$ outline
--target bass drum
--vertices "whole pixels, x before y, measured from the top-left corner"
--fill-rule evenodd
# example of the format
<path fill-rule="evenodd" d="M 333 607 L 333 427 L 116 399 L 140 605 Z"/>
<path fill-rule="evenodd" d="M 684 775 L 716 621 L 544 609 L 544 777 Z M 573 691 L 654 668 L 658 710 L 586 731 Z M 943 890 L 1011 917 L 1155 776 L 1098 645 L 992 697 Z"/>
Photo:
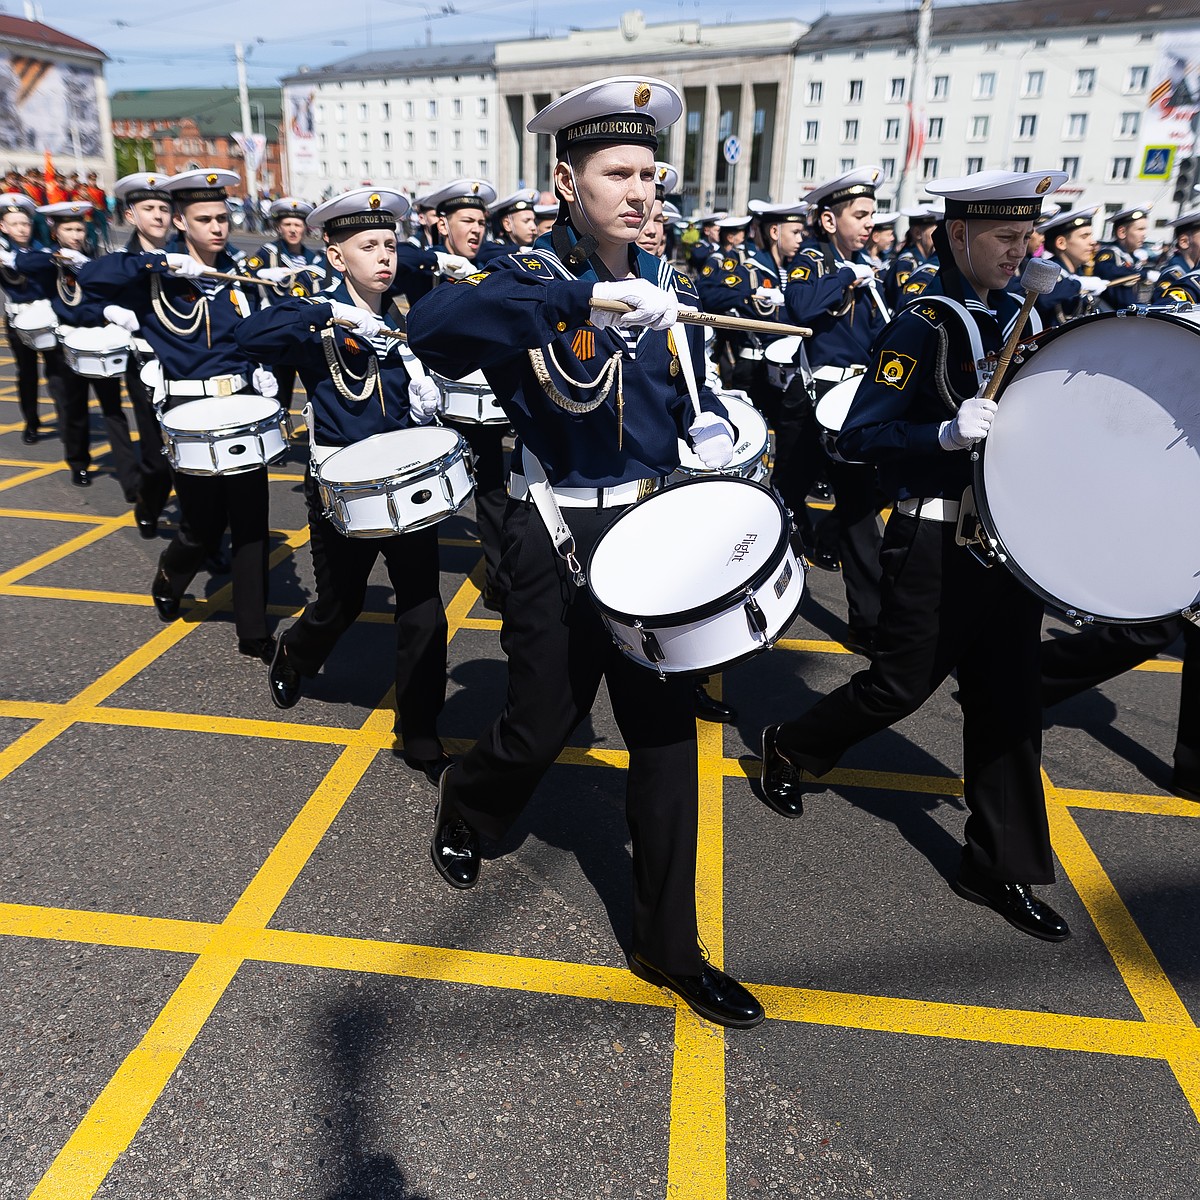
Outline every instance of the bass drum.
<path fill-rule="evenodd" d="M 1095 314 L 1046 333 L 1000 392 L 997 416 L 976 458 L 974 495 L 985 546 L 1035 593 L 1076 623 L 1153 621 L 1194 608 L 1200 599 L 1200 390 L 1200 311 L 1148 310 Z"/>

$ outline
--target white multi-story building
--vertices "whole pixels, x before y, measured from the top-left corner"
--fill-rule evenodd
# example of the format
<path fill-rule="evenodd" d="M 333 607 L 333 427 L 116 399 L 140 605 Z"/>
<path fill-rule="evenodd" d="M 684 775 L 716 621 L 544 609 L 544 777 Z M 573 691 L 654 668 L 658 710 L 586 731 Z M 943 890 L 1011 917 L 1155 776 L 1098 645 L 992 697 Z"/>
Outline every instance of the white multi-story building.
<path fill-rule="evenodd" d="M 1161 5 L 1132 0 L 1019 1 L 934 8 L 925 87 L 920 95 L 912 95 L 917 14 L 911 11 L 822 17 L 797 44 L 785 156 L 786 196 L 801 196 L 816 183 L 861 165 L 878 164 L 884 169 L 883 207 L 894 203 L 908 159 L 908 197 L 918 197 L 924 180 L 988 169 L 1065 170 L 1071 178 L 1054 199 L 1069 207 L 1100 205 L 1109 213 L 1130 205 L 1155 204 L 1156 226 L 1165 226 L 1177 211 L 1171 197 L 1173 171 L 1143 176 L 1147 153 L 1162 137 L 1161 123 L 1148 105 L 1168 43 L 1193 40 L 1200 31 L 1200 3 L 1184 0 Z M 908 137 L 910 111 L 924 135 L 911 147 Z M 1177 156 L 1189 151 L 1175 134 Z"/>
<path fill-rule="evenodd" d="M 321 68 L 289 76 L 282 80 L 290 192 L 315 200 L 364 184 L 392 187 L 418 194 L 440 181 L 469 175 L 493 179 L 497 165 L 497 97 L 493 42 L 456 45 L 438 45 L 373 52 L 350 57 Z"/>

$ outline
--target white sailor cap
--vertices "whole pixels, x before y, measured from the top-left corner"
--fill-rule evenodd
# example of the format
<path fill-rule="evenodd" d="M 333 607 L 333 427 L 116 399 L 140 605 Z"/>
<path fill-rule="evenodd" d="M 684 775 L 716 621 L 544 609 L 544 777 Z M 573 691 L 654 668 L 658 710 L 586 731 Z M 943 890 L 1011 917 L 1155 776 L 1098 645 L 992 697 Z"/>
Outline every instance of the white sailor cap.
<path fill-rule="evenodd" d="M 900 209 L 899 215 L 908 219 L 911 224 L 935 224 L 943 220 L 945 214 L 943 207 L 930 204 L 921 204 Z"/>
<path fill-rule="evenodd" d="M 167 179 L 162 186 L 176 205 L 185 205 L 196 202 L 222 200 L 226 199 L 225 188 L 240 184 L 240 177 L 236 172 L 218 168 L 199 168 L 182 172 Z"/>
<path fill-rule="evenodd" d="M 836 178 L 819 184 L 803 198 L 812 208 L 827 209 L 842 201 L 859 196 L 874 197 L 876 188 L 883 181 L 883 172 L 881 166 L 869 165 L 851 171 Z"/>
<path fill-rule="evenodd" d="M 1176 233 L 1187 232 L 1200 226 L 1200 208 L 1180 215 L 1171 222 Z M 9 197 L 0 197 L 1 203 Z"/>
<path fill-rule="evenodd" d="M 718 224 L 720 220 L 724 219 L 729 214 L 724 210 L 720 210 L 697 215 L 691 219 L 691 223 L 702 228 L 708 225 Z"/>
<path fill-rule="evenodd" d="M 142 172 L 124 176 L 114 184 L 113 191 L 115 198 L 126 205 L 131 205 L 140 201 L 154 199 L 165 201 L 170 200 L 163 187 L 170 177 L 164 173 Z"/>
<path fill-rule="evenodd" d="M 541 193 L 536 189 L 521 189 L 502 199 L 497 200 L 489 205 L 488 210 L 493 217 L 502 217 L 522 210 L 533 210 Z"/>
<path fill-rule="evenodd" d="M 873 227 L 876 229 L 888 228 L 894 225 L 901 215 L 899 212 L 890 212 L 882 213 L 877 211 L 873 217 Z"/>
<path fill-rule="evenodd" d="M 1125 208 L 1115 213 L 1109 219 L 1113 228 L 1123 225 L 1129 224 L 1138 220 L 1148 218 L 1152 205 L 1145 205 Z"/>
<path fill-rule="evenodd" d="M 663 201 L 662 206 L 664 219 L 673 223 L 678 223 L 683 221 L 682 215 L 676 205 L 669 201 Z"/>
<path fill-rule="evenodd" d="M 1062 210 L 1060 205 L 1053 201 L 1044 201 L 1042 208 L 1041 217 L 1047 220 L 1055 216 Z"/>
<path fill-rule="evenodd" d="M 268 216 L 275 221 L 287 217 L 296 217 L 302 219 L 307 219 L 314 209 L 313 205 L 304 200 L 293 197 L 283 197 L 272 202 L 268 210 Z"/>
<path fill-rule="evenodd" d="M 574 89 L 546 106 L 531 119 L 527 126 L 528 132 L 555 135 L 556 154 L 561 158 L 574 146 L 610 143 L 643 145 L 653 150 L 658 146 L 657 134 L 675 123 L 683 113 L 683 99 L 673 86 L 661 80 L 637 76 L 618 76 L 603 79 Z"/>
<path fill-rule="evenodd" d="M 777 204 L 761 199 L 751 199 L 747 206 L 752 215 L 765 223 L 804 223 L 809 207 L 808 202 L 802 201 L 791 205 Z"/>
<path fill-rule="evenodd" d="M 1074 209 L 1060 212 L 1039 224 L 1038 231 L 1049 237 L 1066 235 L 1081 227 L 1091 228 L 1099 205 L 1081 209 Z"/>
<path fill-rule="evenodd" d="M 718 219 L 715 223 L 720 230 L 734 230 L 745 229 L 749 224 L 752 218 L 748 216 L 726 216 Z"/>
<path fill-rule="evenodd" d="M 23 213 L 31 218 L 36 214 L 36 205 L 25 193 L 15 192 L 0 193 L 0 216 L 13 213 Z"/>
<path fill-rule="evenodd" d="M 70 200 L 43 205 L 37 207 L 37 212 L 42 215 L 57 223 L 72 220 L 82 221 L 92 210 L 94 206 L 91 202 Z"/>
<path fill-rule="evenodd" d="M 559 211 L 559 204 L 534 204 L 533 211 L 536 217 L 540 220 L 549 217 L 556 217 Z"/>
<path fill-rule="evenodd" d="M 1041 213 L 1042 197 L 1058 189 L 1068 178 L 1067 173 L 1059 171 L 1033 172 L 1014 172 L 992 169 L 962 177 L 936 180 L 925 185 L 925 190 L 934 195 L 943 197 L 946 202 L 946 219 L 980 218 L 1002 220 L 1036 220 Z"/>
<path fill-rule="evenodd" d="M 679 184 L 679 174 L 677 169 L 670 164 L 663 161 L 655 161 L 655 181 L 656 193 L 660 198 L 667 193 L 673 193 L 677 191 Z"/>
<path fill-rule="evenodd" d="M 396 191 L 366 187 L 360 187 L 340 194 L 316 207 L 308 214 L 307 223 L 316 228 L 322 228 L 326 233 L 347 232 L 370 229 L 394 229 L 397 222 L 408 213 L 410 205 L 406 197 Z"/>
<path fill-rule="evenodd" d="M 495 188 L 488 182 L 474 178 L 462 178 L 453 181 L 421 197 L 423 207 L 434 207 L 440 216 L 463 208 L 477 208 L 485 213 L 496 198 Z"/>

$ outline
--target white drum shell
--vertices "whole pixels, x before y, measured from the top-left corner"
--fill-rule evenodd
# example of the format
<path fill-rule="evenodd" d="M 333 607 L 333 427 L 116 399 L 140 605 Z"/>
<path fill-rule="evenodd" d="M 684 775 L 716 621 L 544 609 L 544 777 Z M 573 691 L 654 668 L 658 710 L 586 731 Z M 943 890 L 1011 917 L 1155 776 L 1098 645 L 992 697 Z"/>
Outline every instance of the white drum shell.
<path fill-rule="evenodd" d="M 130 335 L 116 326 L 99 327 L 60 327 L 59 336 L 66 364 L 79 376 L 91 378 L 108 378 L 121 375 L 125 371 L 131 346 Z"/>
<path fill-rule="evenodd" d="M 207 397 L 185 402 L 159 414 L 165 445 L 164 450 L 174 468 L 182 473 L 206 476 L 238 474 L 265 466 L 281 457 L 287 450 L 286 417 L 277 401 L 257 394 L 244 394 L 228 397 Z"/>
<path fill-rule="evenodd" d="M 802 344 L 803 339 L 798 336 L 786 336 L 777 339 L 766 346 L 764 353 L 767 378 L 772 385 L 785 391 L 800 368 L 799 364 L 793 361 Z"/>
<path fill-rule="evenodd" d="M 451 379 L 430 371 L 430 376 L 437 386 L 442 398 L 439 410 L 446 419 L 474 424 L 508 424 L 508 419 L 495 397 L 481 371 L 475 371 L 458 380 Z"/>
<path fill-rule="evenodd" d="M 343 535 L 354 538 L 389 537 L 433 525 L 460 510 L 472 496 L 474 485 L 465 441 L 454 431 L 435 426 L 378 434 L 330 454 L 313 472 L 327 519 Z"/>
<path fill-rule="evenodd" d="M 828 455 L 837 462 L 847 462 L 836 449 L 836 439 L 841 430 L 863 377 L 859 374 L 840 382 L 823 394 L 816 404 L 814 414 L 818 423 L 821 427 L 820 436 L 821 445 Z"/>
<path fill-rule="evenodd" d="M 49 300 L 42 299 L 14 306 L 9 311 L 9 321 L 14 333 L 21 342 L 30 348 L 41 351 L 52 349 L 58 345 L 57 331 L 58 320 Z"/>
<path fill-rule="evenodd" d="M 738 434 L 730 463 L 720 468 L 707 468 L 694 450 L 681 438 L 678 444 L 680 464 L 671 479 L 676 480 L 714 475 L 735 476 L 757 482 L 764 482 L 769 472 L 769 431 L 765 419 L 751 403 L 726 393 L 719 396 L 728 411 L 730 420 Z"/>
<path fill-rule="evenodd" d="M 663 674 L 716 672 L 771 647 L 797 616 L 804 589 L 804 571 L 789 544 L 790 523 L 777 497 L 762 486 L 734 478 L 702 478 L 674 486 L 641 502 L 613 523 L 599 539 L 587 566 L 589 585 L 599 613 L 622 652 L 634 662 Z M 709 572 L 713 596 L 692 610 L 635 617 L 606 603 L 606 596 L 629 607 L 630 591 L 646 585 L 646 608 L 662 608 L 662 593 L 678 587 L 681 596 L 690 590 L 686 579 L 674 579 L 674 568 L 686 560 L 691 568 Z M 761 561 L 742 577 L 735 557 L 746 541 L 729 544 L 729 538 L 748 538 L 761 539 Z M 664 519 L 648 538 L 646 525 L 655 504 Z M 760 498 L 747 507 L 740 489 L 751 489 Z M 710 489 L 703 497 L 686 495 L 690 489 Z M 606 580 L 614 572 L 623 575 L 612 588 Z M 727 519 L 713 520 L 721 512 Z"/>

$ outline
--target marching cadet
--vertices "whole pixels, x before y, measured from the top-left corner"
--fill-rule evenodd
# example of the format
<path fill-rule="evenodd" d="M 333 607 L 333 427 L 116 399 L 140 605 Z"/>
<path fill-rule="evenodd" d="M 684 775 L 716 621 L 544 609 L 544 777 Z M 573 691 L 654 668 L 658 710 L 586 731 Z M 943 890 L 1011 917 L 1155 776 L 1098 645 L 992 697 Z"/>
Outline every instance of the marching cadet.
<path fill-rule="evenodd" d="M 899 215 L 895 213 L 881 214 L 876 212 L 873 226 L 863 253 L 864 261 L 875 269 L 877 276 L 881 276 L 890 259 L 895 242 L 895 231 L 894 227 Z"/>
<path fill-rule="evenodd" d="M 140 485 L 140 472 L 121 398 L 120 378 L 84 378 L 71 369 L 60 347 L 44 353 L 47 386 L 55 402 L 60 434 L 73 485 L 84 487 L 91 486 L 90 467 L 88 397 L 90 384 L 100 406 L 112 456 L 114 472 L 128 503 L 135 503 Z M 103 306 L 87 299 L 76 274 L 90 260 L 84 251 L 88 233 L 86 217 L 93 207 L 90 202 L 64 201 L 43 206 L 38 210 L 49 223 L 55 250 L 20 250 L 16 256 L 16 270 L 34 279 L 50 302 L 61 329 L 104 325 Z"/>
<path fill-rule="evenodd" d="M 244 260 L 243 269 L 249 274 L 273 283 L 274 287 L 262 289 L 262 297 L 266 304 L 272 304 L 284 297 L 315 295 L 322 288 L 326 275 L 324 250 L 307 247 L 304 243 L 307 219 L 313 210 L 313 205 L 293 197 L 284 197 L 271 202 L 267 214 L 278 236 L 265 244 Z M 281 364 L 272 368 L 278 387 L 277 399 L 285 410 L 290 410 L 296 374 L 295 367 Z"/>
<path fill-rule="evenodd" d="M 699 230 L 699 239 L 691 248 L 688 258 L 688 266 L 693 275 L 698 274 L 713 253 L 719 249 L 719 231 L 718 222 L 729 214 L 719 211 L 697 217 L 693 223 Z"/>
<path fill-rule="evenodd" d="M 29 445 L 37 443 L 40 426 L 38 407 L 38 352 L 17 338 L 13 330 L 12 319 L 19 306 L 46 298 L 39 284 L 16 270 L 16 254 L 22 250 L 45 250 L 44 246 L 33 239 L 33 219 L 37 215 L 35 203 L 22 192 L 8 192 L 0 195 L 0 285 L 5 297 L 7 338 L 16 367 L 19 407 L 25 424 L 22 434 L 22 443 Z"/>
<path fill-rule="evenodd" d="M 436 199 L 446 189 L 438 189 L 416 198 L 420 225 L 411 237 L 397 247 L 397 264 L 394 290 L 405 297 L 410 304 L 429 292 L 440 279 L 464 279 L 477 269 L 473 258 L 443 244 L 445 223 Z M 457 241 L 466 242 L 475 238 L 474 222 L 456 222 L 454 231 Z M 494 198 L 495 191 L 485 183 L 487 199 Z M 482 242 L 483 223 L 480 227 L 478 241 Z"/>
<path fill-rule="evenodd" d="M 426 197 L 422 195 L 414 198 L 412 205 L 416 220 L 413 226 L 413 230 L 406 242 L 418 249 L 430 249 L 437 244 L 437 216 L 436 207 L 428 203 Z"/>
<path fill-rule="evenodd" d="M 235 330 L 238 345 L 251 360 L 286 364 L 299 371 L 311 403 L 310 460 L 305 489 L 317 597 L 279 638 L 269 673 L 270 696 L 278 708 L 291 709 L 301 698 L 304 678 L 313 678 L 362 610 L 369 574 L 382 554 L 396 596 L 396 733 L 402 740 L 404 761 L 434 782 L 449 762 L 437 734 L 437 721 L 445 702 L 448 625 L 440 593 L 437 525 L 385 538 L 356 538 L 342 535 L 327 518 L 313 473 L 331 452 L 373 435 L 427 424 L 436 413 L 440 393 L 401 341 L 384 333 L 398 325 L 390 298 L 396 263 L 396 224 L 408 212 L 408 202 L 400 193 L 366 187 L 347 192 L 313 209 L 309 220 L 326 234 L 329 263 L 342 279 L 337 289 L 317 296 L 283 298 L 240 323 Z"/>
<path fill-rule="evenodd" d="M 622 509 L 655 489 L 678 465 L 677 438 L 687 436 L 710 467 L 730 461 L 733 432 L 715 395 L 700 388 L 701 416 L 696 417 L 681 375 L 670 370 L 677 350 L 690 354 L 697 379 L 703 377 L 701 338 L 689 336 L 681 348 L 667 335 L 681 301 L 695 302 L 689 280 L 633 246 L 652 200 L 657 132 L 679 119 L 683 102 L 673 87 L 656 80 L 620 77 L 577 88 L 538 113 L 527 128 L 556 135 L 555 187 L 561 199 L 560 220 L 533 253 L 500 257 L 472 281 L 434 290 L 409 315 L 411 346 L 434 369 L 482 368 L 511 418 L 522 449 L 511 479 L 512 499 L 506 511 L 504 572 L 509 590 L 501 637 L 510 665 L 505 711 L 465 757 L 442 774 L 432 853 L 436 868 L 453 887 L 474 886 L 480 866 L 479 835 L 498 838 L 511 826 L 593 702 L 603 678 L 630 755 L 627 806 L 633 849 L 634 902 L 631 971 L 677 993 L 702 1016 L 725 1026 L 750 1027 L 764 1019 L 761 1006 L 745 988 L 704 960 L 698 942 L 696 919 L 697 761 L 690 683 L 677 677 L 660 678 L 624 657 L 612 642 L 575 567 Z M 590 308 L 592 298 L 624 301 L 633 310 L 619 317 Z"/>
<path fill-rule="evenodd" d="M 533 210 L 535 218 L 537 238 L 548 233 L 555 223 L 558 211 L 558 206 L 554 204 L 535 204 Z"/>
<path fill-rule="evenodd" d="M 1181 215 L 1172 222 L 1175 237 L 1173 254 L 1162 269 L 1155 289 L 1155 300 L 1161 303 L 1172 299 L 1171 290 L 1179 279 L 1200 267 L 1200 210 L 1194 210 Z M 0 197 L 2 202 L 6 197 Z"/>
<path fill-rule="evenodd" d="M 182 237 L 187 253 L 143 252 L 110 255 L 87 265 L 79 273 L 85 292 L 124 312 L 111 313 L 141 332 L 154 351 L 163 374 L 155 399 L 167 410 L 194 398 L 255 392 L 271 396 L 275 381 L 269 371 L 255 365 L 237 346 L 234 330 L 258 302 L 232 283 L 210 277 L 215 272 L 233 272 L 237 263 L 226 250 L 230 223 L 225 189 L 239 181 L 236 172 L 197 168 L 169 178 L 162 186 L 173 202 L 173 224 Z M 217 551 L 227 526 L 233 541 L 232 575 L 234 616 L 240 653 L 269 662 L 275 649 L 266 624 L 268 533 L 268 484 L 265 466 L 239 473 L 208 476 L 176 473 L 175 488 L 183 519 L 174 538 L 161 555 L 150 592 L 160 619 L 169 622 L 178 616 L 184 593 L 205 560 Z"/>
<path fill-rule="evenodd" d="M 1090 274 L 1096 243 L 1092 225 L 1098 205 L 1083 209 L 1062 211 L 1037 227 L 1045 238 L 1045 257 L 1063 267 L 1064 274 L 1052 291 L 1038 298 L 1036 307 L 1045 329 L 1053 328 L 1093 310 L 1095 300 L 1107 287 L 1106 281 Z M 1019 282 L 1015 279 L 1012 285 L 1020 298 Z"/>
<path fill-rule="evenodd" d="M 865 166 L 817 186 L 805 197 L 816 216 L 817 243 L 801 250 L 792 265 L 784 301 L 789 320 L 814 329 L 805 349 L 813 375 L 816 400 L 868 362 L 871 346 L 890 317 L 879 289 L 874 269 L 861 259 L 874 221 L 875 188 L 882 176 L 881 167 Z M 874 467 L 851 462 L 829 461 L 828 470 L 836 506 L 817 537 L 833 535 L 833 544 L 816 547 L 814 562 L 825 567 L 841 562 L 848 603 L 847 647 L 869 656 L 872 652 L 879 611 L 880 568 L 878 559 L 881 540 L 878 519 L 883 504 Z M 812 480 L 800 478 L 794 485 L 794 494 L 805 495 Z"/>
<path fill-rule="evenodd" d="M 508 196 L 489 205 L 488 210 L 493 240 L 483 242 L 475 256 L 475 264 L 481 267 L 498 254 L 509 253 L 532 246 L 537 236 L 536 228 L 537 224 L 533 209 L 539 196 L 537 189 L 521 189 Z"/>
<path fill-rule="evenodd" d="M 1022 261 L 1026 236 L 1044 195 L 1067 180 L 1064 172 L 1021 174 L 991 170 L 961 179 L 932 182 L 927 190 L 946 198 L 946 220 L 936 233 L 944 294 L 958 305 L 931 299 L 902 310 L 879 338 L 837 443 L 845 458 L 876 463 L 894 510 L 885 532 L 883 555 L 886 578 L 875 655 L 870 665 L 798 718 L 763 729 L 762 795 L 767 805 L 786 817 L 801 816 L 804 793 L 824 790 L 819 781 L 851 746 L 916 711 L 954 669 L 957 673 L 963 724 L 964 793 L 967 806 L 966 847 L 953 888 L 963 898 L 991 908 L 1024 933 L 1053 942 L 1069 937 L 1067 922 L 1032 892 L 1032 885 L 1053 882 L 1054 872 L 1040 771 L 1041 724 L 1039 651 L 1042 603 L 1007 570 L 985 566 L 955 539 L 960 496 L 972 480 L 971 447 L 987 435 L 997 404 L 985 398 L 976 366 L 981 349 L 995 354 L 1020 302 L 1006 287 Z"/>
<path fill-rule="evenodd" d="M 1113 241 L 1102 245 L 1095 255 L 1092 274 L 1109 282 L 1103 297 L 1105 304 L 1116 310 L 1138 304 L 1139 285 L 1143 279 L 1150 284 L 1159 277 L 1143 265 L 1136 256 L 1144 244 L 1147 237 L 1149 206 L 1122 209 L 1111 217 Z"/>
<path fill-rule="evenodd" d="M 884 300 L 893 312 L 912 295 L 918 295 L 921 289 L 908 293 L 905 286 L 912 275 L 927 264 L 936 263 L 936 253 L 933 246 L 933 232 L 942 215 L 940 209 L 929 204 L 901 209 L 900 215 L 906 217 L 909 222 L 905 237 L 905 243 L 892 259 L 883 278 Z"/>

